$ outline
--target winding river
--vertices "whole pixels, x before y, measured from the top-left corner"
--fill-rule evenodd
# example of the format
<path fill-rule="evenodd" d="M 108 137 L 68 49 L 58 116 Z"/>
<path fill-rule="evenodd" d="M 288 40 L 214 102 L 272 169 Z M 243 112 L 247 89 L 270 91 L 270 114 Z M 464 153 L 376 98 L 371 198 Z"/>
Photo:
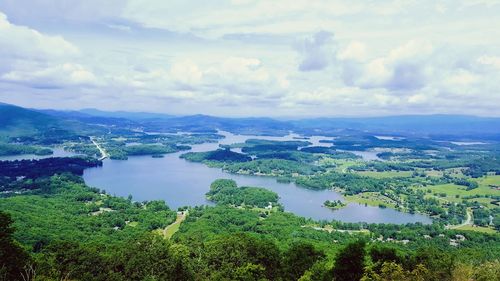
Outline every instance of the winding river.
<path fill-rule="evenodd" d="M 423 215 L 403 213 L 389 208 L 384 209 L 352 203 L 342 209 L 334 211 L 321 206 L 325 200 L 342 200 L 342 196 L 337 192 L 329 190 L 316 191 L 299 187 L 292 183 L 280 183 L 270 177 L 230 174 L 218 168 L 212 168 L 200 163 L 192 163 L 178 157 L 184 152 L 166 154 L 163 158 L 153 158 L 149 156 L 135 156 L 126 161 L 105 159 L 102 167 L 86 169 L 83 177 L 88 185 L 106 190 L 108 193 L 125 197 L 131 194 L 136 201 L 164 199 L 171 208 L 183 206 L 192 206 L 206 204 L 212 204 L 204 197 L 211 183 L 217 178 L 228 178 L 233 179 L 241 186 L 255 186 L 267 188 L 277 193 L 286 211 L 292 212 L 298 215 L 319 220 L 338 220 L 346 222 L 393 223 L 398 224 L 418 222 L 431 223 L 431 219 Z M 225 132 L 220 132 L 226 137 L 217 143 L 208 143 L 192 146 L 191 151 L 207 151 L 216 149 L 221 144 L 229 144 L 243 142 L 247 139 L 252 138 L 275 140 L 294 140 L 298 136 L 293 134 L 283 137 L 269 137 L 236 135 Z M 326 145 L 318 140 L 326 138 L 319 136 L 314 136 L 308 140 L 315 145 Z"/>

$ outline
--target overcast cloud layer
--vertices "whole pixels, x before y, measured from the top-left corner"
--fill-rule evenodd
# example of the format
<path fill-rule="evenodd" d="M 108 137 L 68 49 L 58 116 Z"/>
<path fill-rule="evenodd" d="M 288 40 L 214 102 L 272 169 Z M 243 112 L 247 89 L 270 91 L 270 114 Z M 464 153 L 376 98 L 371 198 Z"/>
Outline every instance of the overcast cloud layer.
<path fill-rule="evenodd" d="M 199 113 L 228 116 L 363 116 L 409 114 L 467 114 L 500 117 L 500 0 L 444 1 L 357 1 L 316 1 L 294 0 L 252 1 L 244 0 L 222 1 L 54 0 L 1 0 L 0 5 L 0 101 L 39 108 L 77 109 L 91 107 L 106 110 L 152 111 L 174 114 L 192 114 Z"/>

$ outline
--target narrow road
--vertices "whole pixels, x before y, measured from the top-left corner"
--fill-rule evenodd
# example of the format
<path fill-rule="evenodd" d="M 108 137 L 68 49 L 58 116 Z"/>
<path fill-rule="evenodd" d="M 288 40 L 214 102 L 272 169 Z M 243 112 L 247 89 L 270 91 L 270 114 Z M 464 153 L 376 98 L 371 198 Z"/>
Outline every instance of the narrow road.
<path fill-rule="evenodd" d="M 468 225 L 472 225 L 473 223 L 472 214 L 472 210 L 468 208 L 466 211 L 467 218 L 466 219 L 462 224 L 449 226 L 448 228 L 451 229 L 455 229 Z"/>
<path fill-rule="evenodd" d="M 91 140 L 93 144 L 97 147 L 101 154 L 101 158 L 100 156 L 99 160 L 103 160 L 109 157 L 109 156 L 105 150 L 95 141 L 94 137 L 90 137 Z"/>
<path fill-rule="evenodd" d="M 176 233 L 179 228 L 181 223 L 185 220 L 187 215 L 187 211 L 185 211 L 183 212 L 177 213 L 177 217 L 175 222 L 169 225 L 163 230 L 163 234 L 165 238 L 169 239 Z"/>

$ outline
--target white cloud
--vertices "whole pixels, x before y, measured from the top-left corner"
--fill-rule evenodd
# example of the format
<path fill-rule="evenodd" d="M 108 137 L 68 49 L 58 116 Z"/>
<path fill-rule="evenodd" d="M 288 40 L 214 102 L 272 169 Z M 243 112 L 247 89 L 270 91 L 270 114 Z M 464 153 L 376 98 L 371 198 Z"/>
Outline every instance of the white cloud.
<path fill-rule="evenodd" d="M 314 71 L 321 70 L 327 67 L 332 61 L 334 57 L 335 53 L 334 47 L 332 46 L 333 40 L 333 33 L 325 31 L 320 31 L 315 33 L 311 36 L 297 43 L 295 47 L 301 56 L 301 61 L 299 65 L 299 71 Z"/>
<path fill-rule="evenodd" d="M 259 59 L 242 57 L 227 57 L 222 59 L 202 63 L 189 59 L 180 59 L 167 66 L 156 68 L 146 72 L 137 72 L 125 73 L 119 76 L 108 77 L 113 88 L 132 93 L 140 93 L 141 95 L 162 97 L 175 99 L 180 101 L 188 99 L 198 102 L 211 102 L 217 104 L 225 104 L 239 102 L 259 102 L 259 100 L 276 99 L 285 93 L 289 83 L 284 73 L 274 73 L 264 65 Z"/>
<path fill-rule="evenodd" d="M 0 12 L 0 55 L 2 58 L 9 57 L 20 57 L 33 59 L 54 58 L 73 56 L 79 54 L 79 49 L 75 46 L 60 36 L 48 36 L 28 27 L 11 24 L 8 20 L 6 15 Z"/>
<path fill-rule="evenodd" d="M 27 87 L 40 88 L 60 88 L 78 85 L 94 86 L 99 84 L 96 77 L 89 69 L 74 61 L 81 55 L 80 49 L 62 37 L 44 34 L 29 27 L 12 24 L 7 18 L 6 14 L 0 13 L 0 52 L 0 62 L 4 62 L 0 70 L 0 80 L 4 82 L 21 84 Z"/>
<path fill-rule="evenodd" d="M 490 66 L 500 70 L 500 57 L 496 56 L 492 56 L 484 55 L 477 59 L 477 62 L 483 65 Z"/>
<path fill-rule="evenodd" d="M 36 108 L 42 100 L 52 100 L 44 104 L 89 107 L 103 105 L 102 100 L 112 101 L 105 105 L 119 109 L 152 108 L 156 110 L 189 113 L 287 115 L 301 115 L 435 113 L 468 113 L 498 116 L 498 109 L 492 105 L 500 103 L 500 37 L 495 36 L 500 22 L 500 5 L 495 1 L 431 1 L 397 0 L 380 2 L 331 0 L 327 1 L 287 0 L 265 1 L 232 0 L 201 3 L 195 1 L 144 1 L 132 0 L 89 1 L 75 0 L 70 5 L 64 0 L 0 0 L 0 99 L 7 101 L 15 98 Z M 65 95 L 81 101 L 76 105 L 65 99 Z"/>
<path fill-rule="evenodd" d="M 365 88 L 385 88 L 397 91 L 410 91 L 424 87 L 428 78 L 432 75 L 433 69 L 431 61 L 434 48 L 429 42 L 417 40 L 411 40 L 406 43 L 392 50 L 385 56 L 375 58 L 366 62 L 358 63 L 353 64 L 346 56 L 347 51 L 344 51 L 345 70 L 344 76 L 347 82 Z"/>
<path fill-rule="evenodd" d="M 450 85 L 454 85 L 458 87 L 468 86 L 469 85 L 477 82 L 481 79 L 480 78 L 479 76 L 466 70 L 462 69 L 459 69 L 454 71 L 445 79 L 445 83 Z"/>
<path fill-rule="evenodd" d="M 345 60 L 364 61 L 367 57 L 367 52 L 365 44 L 362 43 L 358 41 L 352 41 L 343 49 L 338 52 L 337 58 L 341 60 Z"/>
<path fill-rule="evenodd" d="M 426 95 L 420 94 L 415 94 L 417 95 L 413 95 L 408 98 L 408 102 L 411 104 L 424 104 L 428 99 Z"/>
<path fill-rule="evenodd" d="M 45 22 L 51 22 L 59 24 L 70 23 L 89 23 L 102 22 L 111 19 L 115 19 L 121 12 L 127 1 L 121 0 L 107 0 L 105 1 L 99 0 L 12 0 L 2 0 L 0 4 L 0 9 L 7 14 L 11 15 L 14 20 L 23 20 L 30 23 Z"/>
<path fill-rule="evenodd" d="M 1 79 L 12 82 L 22 83 L 36 87 L 59 87 L 71 85 L 92 85 L 97 84 L 97 80 L 93 73 L 86 69 L 82 65 L 76 64 L 66 63 L 61 65 L 57 65 L 46 68 L 35 70 L 33 68 L 22 70 L 16 70 L 6 73 L 1 76 Z"/>
<path fill-rule="evenodd" d="M 335 22 L 335 17 L 359 14 L 380 15 L 391 15 L 399 13 L 413 5 L 412 1 L 403 1 L 397 0 L 380 3 L 368 3 L 364 1 L 343 1 L 339 0 L 317 1 L 297 0 L 292 2 L 287 0 L 264 1 L 223 1 L 211 2 L 204 5 L 195 4 L 191 5 L 185 1 L 150 1 L 147 6 L 140 0 L 130 0 L 123 12 L 123 17 L 148 27 L 160 28 L 180 32 L 192 32 L 201 36 L 218 37 L 224 34 L 265 32 L 273 34 L 284 33 L 309 32 L 326 28 Z"/>
<path fill-rule="evenodd" d="M 197 65 L 191 61 L 187 60 L 188 61 L 178 62 L 173 65 L 170 70 L 170 75 L 174 81 L 177 81 L 183 84 L 190 85 L 196 85 L 202 80 L 203 74 Z"/>

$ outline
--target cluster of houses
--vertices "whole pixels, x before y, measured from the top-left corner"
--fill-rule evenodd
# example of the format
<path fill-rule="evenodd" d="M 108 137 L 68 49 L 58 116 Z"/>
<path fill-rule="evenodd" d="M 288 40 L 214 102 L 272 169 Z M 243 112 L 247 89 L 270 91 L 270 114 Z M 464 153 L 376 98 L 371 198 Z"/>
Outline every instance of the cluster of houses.
<path fill-rule="evenodd" d="M 400 243 L 405 245 L 409 243 L 411 241 L 407 239 L 399 240 L 393 238 L 389 238 L 385 239 L 382 235 L 376 239 L 374 241 L 385 242 Z M 449 244 L 456 247 L 459 246 L 460 242 L 466 241 L 466 237 L 460 234 L 458 234 L 453 237 L 449 239 Z M 422 236 L 426 239 L 432 239 L 433 237 L 429 235 L 424 235 Z M 446 236 L 443 234 L 439 234 L 438 237 L 444 238 Z"/>

